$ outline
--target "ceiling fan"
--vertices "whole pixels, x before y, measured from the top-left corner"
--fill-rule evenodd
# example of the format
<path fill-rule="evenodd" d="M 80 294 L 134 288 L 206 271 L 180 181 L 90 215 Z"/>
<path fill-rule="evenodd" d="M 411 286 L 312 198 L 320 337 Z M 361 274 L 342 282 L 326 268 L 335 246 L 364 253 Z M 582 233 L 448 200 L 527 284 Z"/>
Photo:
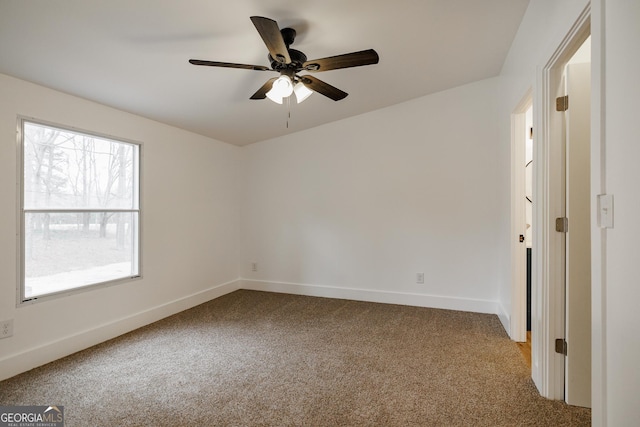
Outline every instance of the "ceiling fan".
<path fill-rule="evenodd" d="M 264 66 L 190 59 L 190 63 L 196 65 L 245 69 L 263 71 L 275 71 L 281 75 L 270 79 L 249 99 L 263 99 L 268 98 L 277 103 L 281 104 L 283 99 L 289 97 L 294 91 L 299 104 L 315 91 L 335 101 L 343 99 L 349 94 L 310 75 L 297 75 L 302 71 L 317 72 L 375 64 L 380 60 L 376 51 L 371 49 L 308 61 L 305 53 L 288 47 L 294 42 L 296 31 L 292 28 L 284 28 L 280 30 L 276 21 L 268 18 L 252 15 L 251 20 L 262 38 L 269 52 L 268 58 L 272 68 Z"/>

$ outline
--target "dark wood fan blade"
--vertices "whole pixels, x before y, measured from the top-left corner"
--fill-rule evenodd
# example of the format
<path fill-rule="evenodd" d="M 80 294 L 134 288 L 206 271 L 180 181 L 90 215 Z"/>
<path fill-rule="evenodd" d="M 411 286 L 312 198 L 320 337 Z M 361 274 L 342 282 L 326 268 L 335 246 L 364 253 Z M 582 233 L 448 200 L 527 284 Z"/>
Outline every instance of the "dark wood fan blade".
<path fill-rule="evenodd" d="M 261 99 L 265 99 L 266 97 L 266 93 L 270 91 L 272 88 L 273 84 L 278 77 L 274 77 L 274 78 L 269 79 L 259 90 L 250 97 L 250 99 L 254 99 L 256 100 Z"/>
<path fill-rule="evenodd" d="M 223 62 L 211 61 L 204 60 L 190 59 L 189 62 L 194 65 L 212 66 L 217 67 L 221 67 L 234 68 L 255 70 L 264 71 L 271 71 L 271 69 L 267 67 L 263 66 L 256 65 L 240 64 Z"/>
<path fill-rule="evenodd" d="M 287 64 L 291 63 L 291 59 L 289 55 L 288 50 L 276 21 L 264 17 L 252 16 L 251 20 L 262 38 L 272 57 L 278 62 Z"/>
<path fill-rule="evenodd" d="M 308 88 L 325 96 L 335 101 L 343 100 L 349 93 L 344 92 L 339 89 L 324 82 L 312 76 L 306 75 L 300 78 L 302 83 Z"/>
<path fill-rule="evenodd" d="M 303 64 L 303 68 L 309 71 L 324 71 L 375 64 L 379 62 L 379 57 L 376 51 L 371 49 L 329 57 L 307 61 Z"/>

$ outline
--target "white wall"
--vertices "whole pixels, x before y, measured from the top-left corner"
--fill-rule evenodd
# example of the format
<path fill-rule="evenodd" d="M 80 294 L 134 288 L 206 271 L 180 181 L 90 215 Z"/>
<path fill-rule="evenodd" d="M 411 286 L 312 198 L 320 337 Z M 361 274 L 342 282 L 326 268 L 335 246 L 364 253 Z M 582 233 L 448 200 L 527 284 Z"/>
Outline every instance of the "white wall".
<path fill-rule="evenodd" d="M 640 139 L 638 129 L 640 86 L 637 79 L 640 74 L 640 55 L 638 49 L 640 42 L 640 2 L 627 0 L 601 0 L 594 3 L 602 13 L 597 16 L 603 18 L 602 38 L 604 63 L 601 71 L 604 96 L 602 128 L 603 134 L 603 153 L 602 192 L 614 195 L 614 228 L 605 231 L 602 236 L 601 259 L 601 276 L 602 298 L 598 301 L 603 318 L 594 320 L 604 333 L 602 337 L 603 353 L 601 359 L 605 376 L 605 383 L 601 385 L 605 393 L 604 419 L 609 426 L 627 426 L 636 425 L 640 419 L 640 370 L 637 365 L 640 358 L 640 311 L 638 305 L 640 298 L 640 281 L 638 270 L 640 255 L 640 166 Z"/>
<path fill-rule="evenodd" d="M 6 76 L 0 75 L 0 279 L 0 320 L 14 319 L 14 336 L 0 341 L 0 380 L 122 333 L 232 290 L 236 287 L 239 232 L 239 170 L 241 149 L 139 117 Z M 142 189 L 142 257 L 143 279 L 35 304 L 16 308 L 17 260 L 16 256 L 17 210 L 17 151 L 16 136 L 17 114 L 137 141 L 143 142 Z"/>
<path fill-rule="evenodd" d="M 246 287 L 477 311 L 496 312 L 500 274 L 497 260 L 507 255 L 508 246 L 499 240 L 502 215 L 501 174 L 495 160 L 501 157 L 497 137 L 497 79 L 489 79 L 302 132 L 245 147 L 244 158 L 243 218 L 244 238 L 241 251 L 241 273 Z M 416 272 L 425 272 L 425 285 L 416 285 Z M 250 262 L 258 262 L 258 272 L 251 272 Z"/>

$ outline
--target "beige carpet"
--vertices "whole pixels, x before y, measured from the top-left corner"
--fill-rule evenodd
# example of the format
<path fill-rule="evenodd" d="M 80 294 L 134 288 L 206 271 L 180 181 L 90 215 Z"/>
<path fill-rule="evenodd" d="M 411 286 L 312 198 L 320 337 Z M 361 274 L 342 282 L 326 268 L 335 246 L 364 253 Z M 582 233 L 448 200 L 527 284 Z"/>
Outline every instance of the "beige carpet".
<path fill-rule="evenodd" d="M 238 291 L 113 340 L 0 383 L 0 405 L 64 405 L 67 426 L 503 426 L 535 425 L 539 426 L 590 425 L 590 411 L 539 397 L 527 367 L 515 343 L 509 340 L 496 316 L 452 311 L 248 291 Z"/>

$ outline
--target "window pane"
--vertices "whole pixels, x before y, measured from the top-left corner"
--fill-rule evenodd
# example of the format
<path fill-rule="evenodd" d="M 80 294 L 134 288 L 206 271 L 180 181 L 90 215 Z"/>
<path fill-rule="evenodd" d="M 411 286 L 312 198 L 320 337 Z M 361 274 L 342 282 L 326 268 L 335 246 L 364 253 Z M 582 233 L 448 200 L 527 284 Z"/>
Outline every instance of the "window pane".
<path fill-rule="evenodd" d="M 29 298 L 116 279 L 138 276 L 138 213 L 134 212 L 119 213 L 107 212 L 79 213 L 25 213 L 24 263 L 25 267 L 25 298 Z"/>
<path fill-rule="evenodd" d="M 136 185 L 138 181 L 137 173 L 138 145 L 125 143 L 32 123 L 24 122 L 24 209 L 138 209 Z"/>

